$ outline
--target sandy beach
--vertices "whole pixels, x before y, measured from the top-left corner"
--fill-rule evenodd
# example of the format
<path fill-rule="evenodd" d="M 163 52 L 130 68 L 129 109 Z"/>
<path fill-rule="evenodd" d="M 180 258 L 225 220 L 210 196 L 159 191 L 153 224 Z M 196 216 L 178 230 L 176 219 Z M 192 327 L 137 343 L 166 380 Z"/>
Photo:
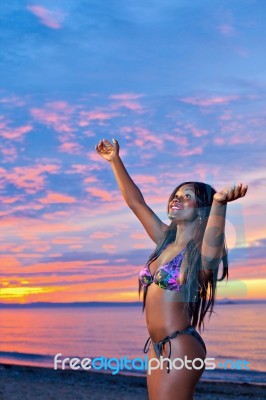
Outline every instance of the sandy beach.
<path fill-rule="evenodd" d="M 74 398 L 90 400 L 148 400 L 145 377 L 137 377 L 106 374 L 94 372 L 63 370 L 54 370 L 49 368 L 22 366 L 7 364 L 0 364 L 0 400 L 36 400 L 40 399 L 49 400 L 71 400 Z M 222 382 L 210 382 L 200 381 L 197 386 L 194 400 L 206 400 L 245 399 L 262 400 L 266 398 L 266 386 L 260 386 L 247 383 L 242 384 Z"/>

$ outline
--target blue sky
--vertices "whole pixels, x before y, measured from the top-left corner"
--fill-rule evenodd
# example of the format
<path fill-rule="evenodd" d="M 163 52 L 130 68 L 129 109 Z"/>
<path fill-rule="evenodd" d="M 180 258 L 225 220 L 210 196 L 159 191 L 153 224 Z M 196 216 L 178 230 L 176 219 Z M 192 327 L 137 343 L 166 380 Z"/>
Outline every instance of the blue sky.
<path fill-rule="evenodd" d="M 231 279 L 243 281 L 246 288 L 257 287 L 260 294 L 265 283 L 265 259 L 262 253 L 265 241 L 265 205 L 263 201 L 265 189 L 265 94 L 266 90 L 265 49 L 265 2 L 253 0 L 221 1 L 105 1 L 15 1 L 1 5 L 0 14 L 1 52 L 0 65 L 1 82 L 0 93 L 0 186 L 2 233 L 0 242 L 3 259 L 1 298 L 5 301 L 59 301 L 62 291 L 67 299 L 75 301 L 97 300 L 103 297 L 102 287 L 93 282 L 105 282 L 104 300 L 136 301 L 137 273 L 155 246 L 123 201 L 109 165 L 93 149 L 100 139 L 114 137 L 119 141 L 122 159 L 149 206 L 167 223 L 166 206 L 169 195 L 180 182 L 187 180 L 204 180 L 218 189 L 242 181 L 250 186 L 247 196 L 235 205 L 229 205 L 227 233 L 231 252 Z M 250 290 L 246 296 L 254 298 L 254 293 Z"/>

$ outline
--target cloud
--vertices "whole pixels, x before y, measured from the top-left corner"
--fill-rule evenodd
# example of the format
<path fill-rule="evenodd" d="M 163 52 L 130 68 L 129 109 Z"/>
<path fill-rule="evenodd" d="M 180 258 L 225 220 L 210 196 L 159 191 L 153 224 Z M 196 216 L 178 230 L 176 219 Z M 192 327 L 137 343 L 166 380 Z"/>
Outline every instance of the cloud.
<path fill-rule="evenodd" d="M 110 192 L 103 189 L 95 188 L 87 188 L 86 191 L 90 193 L 92 196 L 97 197 L 104 201 L 108 202 L 112 202 L 113 200 L 112 194 Z"/>
<path fill-rule="evenodd" d="M 138 232 L 130 234 L 130 237 L 133 239 L 139 239 L 143 240 L 147 239 L 147 235 L 144 233 L 136 233 Z"/>
<path fill-rule="evenodd" d="M 189 144 L 188 139 L 184 136 L 183 136 L 178 133 L 178 135 L 164 134 L 164 139 L 167 140 L 174 142 L 176 145 L 181 146 L 187 146 Z"/>
<path fill-rule="evenodd" d="M 200 129 L 196 127 L 191 123 L 187 124 L 185 124 L 184 127 L 188 129 L 188 130 L 192 132 L 193 136 L 198 137 L 204 136 L 209 134 L 208 130 L 206 129 Z"/>
<path fill-rule="evenodd" d="M 114 104 L 110 105 L 110 109 L 114 109 L 124 108 L 122 107 L 129 109 L 127 110 L 133 111 L 139 114 L 141 114 L 145 113 L 145 111 L 141 105 L 135 101 L 134 103 L 132 100 L 124 100 L 122 101 L 117 102 Z"/>
<path fill-rule="evenodd" d="M 2 204 L 12 204 L 18 201 L 22 201 L 23 199 L 23 197 L 21 196 L 15 196 L 5 197 L 1 196 L 0 199 Z"/>
<path fill-rule="evenodd" d="M 186 156 L 190 156 L 200 154 L 204 153 L 203 152 L 203 147 L 199 146 L 193 148 L 189 148 L 185 149 L 185 148 L 180 149 L 179 156 L 186 157 Z"/>
<path fill-rule="evenodd" d="M 18 188 L 24 188 L 26 192 L 32 194 L 37 192 L 45 187 L 45 180 L 46 182 L 45 175 L 46 173 L 51 174 L 56 174 L 59 170 L 59 166 L 50 164 L 42 165 L 38 165 L 27 167 L 19 166 L 21 167 L 15 167 L 9 171 L 5 171 L 2 175 L 3 180 L 7 185 L 12 184 Z"/>
<path fill-rule="evenodd" d="M 58 29 L 62 28 L 62 22 L 64 21 L 66 14 L 61 11 L 50 10 L 40 5 L 30 5 L 26 8 L 39 19 L 40 23 L 52 29 Z"/>
<path fill-rule="evenodd" d="M 141 175 L 135 174 L 131 176 L 134 182 L 135 180 L 138 184 L 147 185 L 151 185 L 158 184 L 158 178 L 156 176 L 150 175 Z"/>
<path fill-rule="evenodd" d="M 1 158 L 3 163 L 10 162 L 14 162 L 18 157 L 18 151 L 13 145 L 12 147 L 5 144 L 4 146 L 1 142 L 0 147 Z"/>
<path fill-rule="evenodd" d="M 63 203 L 75 203 L 76 201 L 76 199 L 74 197 L 65 195 L 60 193 L 50 192 L 48 192 L 47 196 L 43 198 L 39 198 L 38 201 L 43 204 Z"/>
<path fill-rule="evenodd" d="M 100 121 L 100 125 L 101 124 L 105 121 L 121 115 L 122 114 L 115 112 L 111 112 L 105 111 L 98 109 L 100 110 L 95 109 L 97 110 L 87 111 L 81 111 L 80 114 L 81 119 L 83 122 L 83 124 L 85 120 L 88 123 L 95 120 Z"/>
<path fill-rule="evenodd" d="M 135 138 L 132 138 L 132 139 L 131 143 L 127 146 L 133 146 L 135 145 L 141 148 L 149 149 L 154 147 L 161 151 L 162 150 L 164 145 L 164 141 L 163 138 L 158 137 L 155 133 L 150 132 L 150 130 L 146 128 L 140 127 L 136 127 L 135 130 Z"/>
<path fill-rule="evenodd" d="M 1 98 L 0 99 L 0 104 L 8 104 L 13 106 L 20 107 L 24 106 L 27 103 L 18 96 L 14 96 L 10 95 L 9 96 Z"/>
<path fill-rule="evenodd" d="M 123 107 L 128 109 L 128 110 L 136 112 L 137 114 L 141 114 L 145 113 L 145 111 L 140 103 L 136 101 L 135 100 L 144 96 L 143 94 L 125 93 L 124 94 L 110 95 L 109 98 L 116 101 L 109 106 L 110 110 L 115 110 Z"/>
<path fill-rule="evenodd" d="M 106 232 L 100 231 L 96 231 L 94 232 L 90 235 L 90 239 L 104 239 L 109 238 L 115 236 L 113 235 L 115 234 Z"/>
<path fill-rule="evenodd" d="M 5 121 L 4 119 L 0 117 L 0 137 L 2 137 L 6 139 L 13 140 L 21 142 L 26 134 L 31 131 L 33 129 L 32 125 L 28 124 L 21 126 L 13 127 L 7 126 L 9 125 L 9 121 Z"/>
<path fill-rule="evenodd" d="M 85 164 L 72 164 L 66 172 L 66 174 L 80 174 L 84 175 L 93 170 L 101 170 L 101 168 L 99 167 L 94 166 Z M 97 181 L 97 178 L 94 176 L 90 177 L 87 177 L 87 179 L 93 179 L 87 182 L 92 182 Z"/>
<path fill-rule="evenodd" d="M 60 133 L 64 133 L 71 134 L 74 130 L 72 120 L 72 116 L 75 111 L 75 107 L 71 106 L 65 102 L 50 102 L 45 104 L 43 108 L 31 108 L 30 112 L 33 118 L 38 122 L 48 127 L 52 127 L 56 131 Z"/>
<path fill-rule="evenodd" d="M 221 105 L 228 104 L 239 99 L 240 97 L 241 96 L 232 95 L 230 96 L 223 96 L 225 97 L 219 96 L 208 98 L 190 97 L 186 97 L 181 99 L 181 101 L 187 104 L 195 105 L 203 107 L 209 107 L 217 105 Z"/>
<path fill-rule="evenodd" d="M 134 100 L 145 96 L 144 94 L 128 93 L 122 93 L 120 94 L 114 94 L 109 96 L 109 98 L 117 100 Z"/>
<path fill-rule="evenodd" d="M 82 153 L 82 146 L 75 142 L 66 142 L 59 146 L 59 151 L 62 152 L 67 153 L 73 155 L 71 154 L 75 154 L 77 155 Z"/>
<path fill-rule="evenodd" d="M 13 255 L 8 254 L 2 254 L 1 257 L 1 275 L 3 270 L 11 272 L 13 269 L 17 269 L 18 272 L 21 267 L 21 264 L 17 257 Z"/>
<path fill-rule="evenodd" d="M 117 248 L 118 247 L 114 244 L 110 244 L 106 243 L 102 245 L 102 247 L 105 251 L 105 252 L 109 253 L 113 253 L 116 252 Z"/>

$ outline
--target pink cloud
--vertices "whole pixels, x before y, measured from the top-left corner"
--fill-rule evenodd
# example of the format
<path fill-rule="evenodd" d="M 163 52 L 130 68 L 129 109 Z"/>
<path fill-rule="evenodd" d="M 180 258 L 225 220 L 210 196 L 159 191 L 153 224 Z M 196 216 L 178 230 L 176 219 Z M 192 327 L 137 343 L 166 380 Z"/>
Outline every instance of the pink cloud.
<path fill-rule="evenodd" d="M 233 96 L 229 96 L 219 97 L 219 96 L 207 99 L 200 98 L 196 97 L 192 97 L 182 98 L 181 101 L 188 104 L 195 105 L 203 107 L 208 107 L 216 105 L 227 104 L 231 102 L 239 99 L 241 97 L 232 95 Z"/>
<path fill-rule="evenodd" d="M 54 129 L 56 131 L 60 133 L 67 133 L 67 138 L 61 140 L 66 141 L 73 135 L 71 135 L 74 130 L 72 118 L 76 108 L 63 101 L 59 102 L 47 102 L 43 108 L 33 108 L 29 110 L 32 116 L 36 121 Z"/>
<path fill-rule="evenodd" d="M 0 200 L 2 204 L 12 204 L 18 201 L 22 201 L 23 200 L 22 196 L 11 196 L 9 197 L 0 197 Z"/>
<path fill-rule="evenodd" d="M 130 237 L 133 239 L 138 239 L 143 240 L 147 239 L 147 235 L 144 233 L 133 233 L 129 235 L 131 236 Z"/>
<path fill-rule="evenodd" d="M 83 121 L 83 125 L 85 122 L 89 123 L 89 121 L 93 121 L 96 120 L 101 121 L 105 121 L 121 115 L 120 113 L 114 112 L 107 112 L 99 110 L 95 110 L 91 111 L 81 111 L 80 114 L 81 120 Z"/>
<path fill-rule="evenodd" d="M 79 124 L 80 127 L 84 127 L 89 125 L 89 122 L 84 120 L 80 120 L 78 124 Z"/>
<path fill-rule="evenodd" d="M 103 189 L 93 188 L 87 188 L 86 191 L 92 194 L 92 196 L 98 197 L 102 200 L 109 202 L 112 202 L 113 200 L 112 194 L 110 192 Z"/>
<path fill-rule="evenodd" d="M 136 249 L 146 249 L 147 247 L 148 246 L 144 243 L 135 243 L 137 244 L 133 244 L 132 247 Z"/>
<path fill-rule="evenodd" d="M 145 200 L 147 203 L 152 205 L 159 204 L 163 204 L 164 206 L 163 211 L 165 211 L 165 209 L 167 202 L 168 198 L 170 195 L 167 190 L 165 191 L 164 196 L 161 192 L 163 191 L 159 189 L 158 190 L 153 188 L 152 193 L 150 188 L 145 188 L 144 186 L 141 191 L 144 196 Z M 178 181 L 178 175 L 177 173 L 174 177 L 174 182 Z M 175 182 L 174 185 L 175 187 Z"/>
<path fill-rule="evenodd" d="M 240 143 L 253 143 L 258 141 L 261 143 L 264 138 L 263 134 L 264 130 L 265 120 L 263 115 L 257 118 L 247 113 L 246 115 L 237 114 L 229 119 L 227 120 L 223 117 L 219 119 L 221 120 L 227 121 L 220 124 L 220 133 L 225 141 L 225 145 L 234 145 Z"/>
<path fill-rule="evenodd" d="M 122 93 L 124 94 L 117 94 L 108 96 L 112 99 L 119 100 L 134 100 L 142 97 L 146 95 L 142 94 L 126 93 Z"/>
<path fill-rule="evenodd" d="M 1 257 L 1 265 L 4 266 L 4 267 L 6 271 L 10 271 L 10 269 L 17 268 L 18 270 L 21 268 L 21 264 L 19 260 L 15 257 L 12 255 L 8 255 L 2 254 Z"/>
<path fill-rule="evenodd" d="M 185 149 L 186 148 L 181 148 L 179 154 L 179 156 L 189 156 L 197 154 L 202 154 L 203 152 L 203 148 L 199 146 L 198 147 Z"/>
<path fill-rule="evenodd" d="M 95 165 L 79 164 L 72 164 L 69 168 L 65 173 L 68 174 L 79 174 L 84 175 L 92 171 L 93 170 L 101 170 L 101 168 L 94 168 L 96 167 Z M 94 177 L 90 177 L 92 178 L 98 180 Z M 89 177 L 88 178 L 89 180 Z"/>
<path fill-rule="evenodd" d="M 135 138 L 132 138 L 132 143 L 129 145 L 132 146 L 136 145 L 139 147 L 145 147 L 146 149 L 146 146 L 151 147 L 155 147 L 159 150 L 162 150 L 164 143 L 164 142 L 163 138 L 159 138 L 156 134 L 152 134 L 148 129 L 140 127 L 136 127 L 135 130 Z"/>
<path fill-rule="evenodd" d="M 114 234 L 113 233 L 97 231 L 97 232 L 92 233 L 89 237 L 91 238 L 89 239 L 104 239 L 109 238 L 114 236 Z"/>
<path fill-rule="evenodd" d="M 164 139 L 171 141 L 175 143 L 179 146 L 187 146 L 188 144 L 188 139 L 186 137 L 182 136 L 179 133 L 178 135 L 164 134 Z"/>
<path fill-rule="evenodd" d="M 13 162 L 17 159 L 18 155 L 18 152 L 16 148 L 5 145 L 0 144 L 0 152 L 2 155 L 2 161 L 3 163 L 8 162 Z"/>
<path fill-rule="evenodd" d="M 125 101 L 120 101 L 115 104 L 112 105 L 111 104 L 110 109 L 118 109 L 123 107 L 128 109 L 132 111 L 138 112 L 139 113 L 143 113 L 145 112 L 143 108 L 139 103 L 128 100 L 123 100 Z"/>
<path fill-rule="evenodd" d="M 237 133 L 231 136 L 227 142 L 227 143 L 231 145 L 247 143 L 253 143 L 257 140 L 256 139 L 251 133 L 244 133 L 240 132 L 242 133 Z"/>
<path fill-rule="evenodd" d="M 96 177 L 92 176 L 93 177 L 89 177 L 85 179 L 84 178 L 84 182 L 85 184 L 94 182 L 98 182 L 98 179 Z"/>
<path fill-rule="evenodd" d="M 156 176 L 146 175 L 139 175 L 134 174 L 132 177 L 133 181 L 135 181 L 140 184 L 157 184 L 158 182 L 158 180 Z"/>
<path fill-rule="evenodd" d="M 197 128 L 192 124 L 186 124 L 185 127 L 186 128 L 190 130 L 191 132 L 192 130 L 193 136 L 198 137 L 204 136 L 208 134 L 209 132 L 205 129 L 201 129 Z"/>
<path fill-rule="evenodd" d="M 0 136 L 6 139 L 22 141 L 23 138 L 26 133 L 30 132 L 33 128 L 31 125 L 26 125 L 12 128 L 7 126 L 7 124 L 6 122 L 2 122 L 0 125 Z"/>
<path fill-rule="evenodd" d="M 70 154 L 81 154 L 82 152 L 82 146 L 75 142 L 65 142 L 59 147 L 59 151 L 62 152 Z"/>
<path fill-rule="evenodd" d="M 134 128 L 130 126 L 123 126 L 120 128 L 120 132 L 123 133 L 130 133 L 134 131 Z M 129 138 L 129 136 L 125 137 L 128 138 Z"/>
<path fill-rule="evenodd" d="M 230 110 L 226 110 L 223 114 L 218 117 L 219 120 L 223 121 L 227 121 L 232 119 L 232 111 Z"/>
<path fill-rule="evenodd" d="M 45 173 L 54 174 L 58 172 L 59 168 L 57 165 L 52 165 L 46 164 L 48 165 L 38 165 L 30 167 L 15 167 L 10 171 L 6 171 L 2 176 L 5 182 L 11 183 L 17 187 L 25 189 L 27 193 L 35 193 L 40 190 L 44 188 L 45 184 Z"/>
<path fill-rule="evenodd" d="M 114 253 L 116 251 L 117 247 L 116 245 L 112 244 L 103 244 L 102 247 L 105 251 L 105 252 L 110 253 Z"/>
<path fill-rule="evenodd" d="M 123 107 L 141 114 L 145 112 L 141 104 L 140 103 L 135 101 L 135 100 L 144 96 L 144 95 L 126 93 L 124 94 L 113 95 L 109 96 L 112 100 L 116 100 L 115 103 L 110 104 L 110 109 L 115 110 Z"/>
<path fill-rule="evenodd" d="M 40 5 L 31 5 L 27 6 L 27 9 L 38 18 L 41 23 L 42 24 L 52 29 L 58 29 L 62 28 L 62 22 L 64 21 L 65 15 L 66 14 L 61 11 L 55 11 L 49 10 L 46 8 Z"/>
<path fill-rule="evenodd" d="M 85 237 L 79 236 L 71 236 L 73 237 L 68 236 L 66 237 L 59 237 L 51 238 L 51 243 L 57 245 L 69 245 L 78 244 L 82 243 L 83 244 L 87 243 L 87 239 Z"/>
<path fill-rule="evenodd" d="M 70 217 L 71 212 L 70 210 L 68 211 L 59 211 L 47 212 L 42 216 L 47 220 L 52 220 L 52 221 L 61 219 L 65 219 L 65 220 Z"/>
<path fill-rule="evenodd" d="M 39 198 L 38 201 L 43 204 L 62 203 L 75 203 L 76 201 L 76 199 L 74 197 L 65 195 L 60 193 L 50 192 L 49 192 L 47 196 L 44 198 Z"/>
<path fill-rule="evenodd" d="M 51 246 L 46 244 L 47 245 L 43 245 L 43 243 L 41 246 L 37 247 L 36 246 L 34 250 L 39 253 L 44 253 L 48 252 L 51 248 Z"/>
<path fill-rule="evenodd" d="M 71 172 L 68 171 L 68 173 L 83 174 L 87 172 L 88 170 L 88 165 L 80 164 L 72 164 L 71 168 Z"/>
<path fill-rule="evenodd" d="M 223 145 L 225 143 L 225 139 L 223 138 L 214 138 L 214 143 L 218 145 Z"/>
<path fill-rule="evenodd" d="M 32 246 L 35 246 L 35 241 L 37 240 L 36 244 L 38 244 L 38 236 L 44 234 L 50 237 L 56 236 L 69 233 L 73 235 L 74 232 L 78 232 L 80 233 L 84 231 L 84 226 L 78 223 L 74 223 L 70 224 L 68 220 L 71 215 L 70 211 L 69 213 L 64 215 L 60 215 L 61 220 L 57 221 L 55 213 L 52 215 L 48 213 L 42 216 L 42 219 L 36 219 L 24 217 L 14 217 L 9 215 L 4 218 L 1 218 L 1 227 L 6 236 L 10 235 L 10 237 L 16 236 L 18 238 L 28 242 L 27 244 L 30 250 L 32 250 Z M 27 209 L 32 205 L 30 204 Z M 53 200 L 51 198 L 51 203 Z M 12 243 L 13 248 L 14 243 Z"/>

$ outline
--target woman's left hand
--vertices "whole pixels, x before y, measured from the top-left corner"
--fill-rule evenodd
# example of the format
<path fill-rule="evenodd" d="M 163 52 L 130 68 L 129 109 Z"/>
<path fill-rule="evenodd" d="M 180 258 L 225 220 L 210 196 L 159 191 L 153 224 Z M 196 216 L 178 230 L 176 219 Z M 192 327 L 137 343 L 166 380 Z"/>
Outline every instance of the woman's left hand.
<path fill-rule="evenodd" d="M 220 191 L 216 193 L 215 194 L 213 198 L 216 202 L 220 203 L 225 204 L 228 202 L 236 200 L 239 198 L 244 197 L 247 191 L 248 187 L 248 185 L 242 185 L 242 183 L 241 183 L 236 186 L 233 186 L 227 187 Z"/>

